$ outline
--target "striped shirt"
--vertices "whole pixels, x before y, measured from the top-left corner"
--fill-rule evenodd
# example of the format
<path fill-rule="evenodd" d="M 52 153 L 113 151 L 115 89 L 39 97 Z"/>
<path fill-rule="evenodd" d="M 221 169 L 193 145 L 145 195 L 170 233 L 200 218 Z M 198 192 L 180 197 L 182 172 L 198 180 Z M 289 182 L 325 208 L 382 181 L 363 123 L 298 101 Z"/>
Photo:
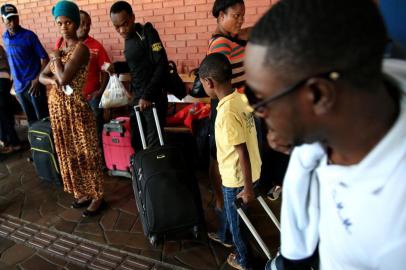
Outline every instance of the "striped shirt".
<path fill-rule="evenodd" d="M 221 53 L 225 55 L 229 60 L 232 66 L 232 87 L 239 89 L 244 87 L 245 81 L 245 75 L 243 63 L 244 58 L 245 54 L 245 46 L 242 46 L 240 43 L 223 36 L 215 36 L 211 38 L 209 47 L 208 54 L 215 53 Z"/>

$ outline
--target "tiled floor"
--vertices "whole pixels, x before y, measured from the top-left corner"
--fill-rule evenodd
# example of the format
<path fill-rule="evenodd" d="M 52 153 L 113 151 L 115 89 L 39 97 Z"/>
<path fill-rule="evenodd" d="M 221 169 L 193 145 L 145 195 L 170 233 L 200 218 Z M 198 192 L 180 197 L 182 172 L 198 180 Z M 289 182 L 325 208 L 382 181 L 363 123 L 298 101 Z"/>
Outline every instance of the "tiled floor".
<path fill-rule="evenodd" d="M 26 160 L 31 153 L 27 150 L 6 157 L 0 155 L 0 206 L 0 269 L 119 269 L 231 269 L 225 261 L 227 256 L 231 251 L 216 243 L 210 242 L 204 237 L 199 240 L 168 241 L 156 247 L 151 246 L 143 233 L 134 199 L 130 179 L 105 176 L 105 198 L 109 206 L 100 216 L 82 219 L 80 210 L 69 208 L 73 198 L 54 185 L 38 181 L 33 165 Z M 250 206 L 250 216 L 274 255 L 279 244 L 278 232 L 257 203 Z M 197 172 L 202 194 L 206 220 L 208 230 L 214 230 L 216 222 L 211 204 L 211 196 L 206 172 Z M 19 238 L 20 232 L 15 227 L 12 233 L 2 226 L 11 220 L 22 226 L 32 226 L 40 231 L 45 231 L 57 237 L 47 244 L 40 241 L 35 245 L 35 234 L 29 234 Z M 262 254 L 255 245 L 251 245 L 254 250 L 253 255 L 258 265 L 255 269 L 261 269 Z M 75 245 L 59 247 L 56 240 L 62 237 L 70 239 Z M 105 255 L 100 257 L 103 251 L 120 254 L 120 259 Z M 275 212 L 279 214 L 280 201 L 270 205 Z M 83 245 L 93 246 L 98 253 L 88 248 L 83 249 Z M 139 262 L 138 267 L 130 262 L 135 259 Z M 64 251 L 58 254 L 58 248 Z M 130 263 L 124 263 L 128 259 Z"/>
<path fill-rule="evenodd" d="M 32 248 L 20 243 L 15 243 L 14 241 L 1 237 L 0 238 L 0 251 L 1 257 L 0 266 L 0 270 L 12 270 L 16 269 L 37 270 L 58 270 L 56 269 L 73 270 L 86 269 L 85 267 L 74 264 L 63 259 L 52 256 L 48 253 L 44 251 Z"/>

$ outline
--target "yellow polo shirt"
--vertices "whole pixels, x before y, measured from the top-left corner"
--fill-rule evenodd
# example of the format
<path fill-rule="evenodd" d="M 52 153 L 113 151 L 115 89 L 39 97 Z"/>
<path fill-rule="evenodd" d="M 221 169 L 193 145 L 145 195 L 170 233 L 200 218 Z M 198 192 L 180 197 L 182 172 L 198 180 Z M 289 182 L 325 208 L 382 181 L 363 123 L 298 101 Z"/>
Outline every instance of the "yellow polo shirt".
<path fill-rule="evenodd" d="M 260 177 L 261 165 L 257 136 L 253 114 L 248 109 L 246 98 L 242 93 L 234 92 L 220 100 L 217 109 L 217 115 L 215 123 L 215 133 L 217 152 L 217 158 L 223 186 L 232 188 L 245 186 L 238 154 L 233 146 L 246 143 L 249 154 L 251 164 L 252 178 L 253 182 L 257 181 Z"/>

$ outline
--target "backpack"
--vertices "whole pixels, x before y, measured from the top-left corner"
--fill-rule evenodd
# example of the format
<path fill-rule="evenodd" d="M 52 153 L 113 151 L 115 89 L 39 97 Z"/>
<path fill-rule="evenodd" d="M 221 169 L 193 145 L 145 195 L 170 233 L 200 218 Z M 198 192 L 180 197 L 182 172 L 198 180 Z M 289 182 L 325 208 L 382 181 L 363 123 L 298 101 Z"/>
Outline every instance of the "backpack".
<path fill-rule="evenodd" d="M 176 97 L 181 100 L 182 99 L 187 95 L 185 85 L 183 81 L 178 74 L 176 65 L 174 61 L 168 61 L 168 69 L 166 81 L 165 86 L 165 88 L 167 92 L 172 94 Z"/>
<path fill-rule="evenodd" d="M 174 61 L 167 61 L 167 70 L 166 75 L 164 79 L 164 88 L 168 93 L 172 94 L 179 99 L 183 99 L 187 95 L 185 86 L 182 80 L 177 71 L 176 65 Z M 141 37 L 146 41 L 146 48 L 148 51 L 148 55 L 150 59 L 151 63 L 156 63 L 155 62 L 149 49 L 151 45 L 148 38 L 148 35 L 152 29 L 154 29 L 151 23 L 147 22 L 143 28 L 143 32 Z"/>
<path fill-rule="evenodd" d="M 198 98 L 207 97 L 207 95 L 204 90 L 203 86 L 200 81 L 199 70 L 198 68 L 195 69 L 191 71 L 195 74 L 195 79 L 191 90 L 189 94 L 190 96 Z M 230 40 L 244 47 L 246 46 L 247 42 L 247 41 L 236 38 L 230 37 L 220 34 L 214 34 L 208 45 L 209 49 L 211 45 L 217 38 L 222 37 Z"/>

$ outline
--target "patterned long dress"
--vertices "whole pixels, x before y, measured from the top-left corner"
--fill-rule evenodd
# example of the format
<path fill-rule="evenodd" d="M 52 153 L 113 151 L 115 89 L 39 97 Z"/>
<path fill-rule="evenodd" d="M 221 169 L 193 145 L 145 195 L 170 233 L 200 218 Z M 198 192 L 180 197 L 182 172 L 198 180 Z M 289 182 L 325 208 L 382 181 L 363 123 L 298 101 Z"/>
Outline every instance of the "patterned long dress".
<path fill-rule="evenodd" d="M 96 128 L 96 121 L 91 109 L 82 93 L 82 89 L 87 77 L 87 66 L 83 65 L 69 85 L 73 88 L 73 93 L 68 96 L 62 90 L 55 86 L 50 89 L 48 101 L 52 130 L 61 173 L 65 191 L 72 193 L 76 199 L 78 199 L 86 196 L 93 199 L 99 199 L 103 197 L 103 179 L 101 157 Z M 69 49 L 62 50 L 61 59 L 63 65 L 71 59 L 75 46 Z M 55 74 L 55 65 L 51 62 L 50 67 L 51 71 Z"/>

